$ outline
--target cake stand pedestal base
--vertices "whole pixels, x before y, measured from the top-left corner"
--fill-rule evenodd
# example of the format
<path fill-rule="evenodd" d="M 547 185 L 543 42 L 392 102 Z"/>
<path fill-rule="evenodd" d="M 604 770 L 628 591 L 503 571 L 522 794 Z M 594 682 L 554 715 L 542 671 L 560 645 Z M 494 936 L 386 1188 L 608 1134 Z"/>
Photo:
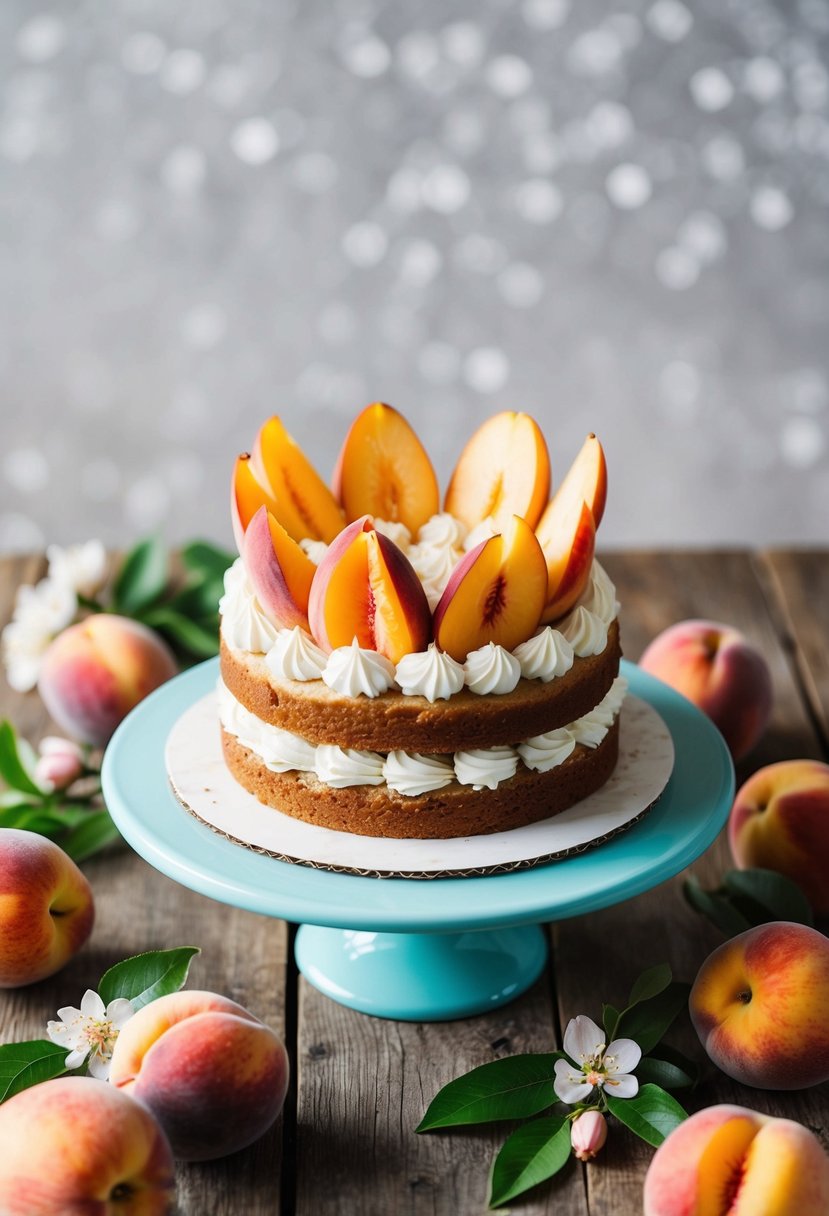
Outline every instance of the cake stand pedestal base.
<path fill-rule="evenodd" d="M 511 1001 L 535 983 L 545 965 L 548 950 L 544 934 L 538 924 L 492 930 L 426 934 L 378 932 L 317 927 L 305 924 L 298 929 L 295 950 L 298 967 L 307 980 L 326 996 L 357 1011 L 391 1019 L 414 1021 L 443 1021 L 480 1014 Z"/>

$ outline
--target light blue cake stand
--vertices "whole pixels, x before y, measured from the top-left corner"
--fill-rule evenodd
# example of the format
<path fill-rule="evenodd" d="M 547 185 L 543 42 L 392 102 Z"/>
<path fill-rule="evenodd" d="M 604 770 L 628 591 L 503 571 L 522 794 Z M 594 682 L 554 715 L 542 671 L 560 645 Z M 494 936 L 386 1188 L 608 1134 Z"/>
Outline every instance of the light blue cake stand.
<path fill-rule="evenodd" d="M 729 752 L 714 725 L 685 699 L 632 664 L 622 663 L 631 692 L 652 704 L 667 724 L 676 747 L 674 772 L 660 800 L 639 822 L 613 839 L 584 853 L 536 868 L 491 876 L 424 880 L 362 877 L 279 861 L 227 840 L 183 810 L 168 784 L 164 755 L 168 733 L 181 714 L 216 685 L 219 660 L 210 660 L 168 682 L 137 706 L 116 731 L 103 759 L 103 790 L 110 813 L 127 842 L 154 867 L 183 885 L 225 903 L 301 924 L 295 944 L 298 966 L 308 980 L 331 998 L 366 1014 L 408 1020 L 445 1020 L 481 1013 L 514 999 L 537 979 L 546 961 L 546 942 L 539 923 L 571 917 L 615 904 L 656 886 L 694 861 L 713 841 L 726 821 L 734 794 L 734 774 Z"/>

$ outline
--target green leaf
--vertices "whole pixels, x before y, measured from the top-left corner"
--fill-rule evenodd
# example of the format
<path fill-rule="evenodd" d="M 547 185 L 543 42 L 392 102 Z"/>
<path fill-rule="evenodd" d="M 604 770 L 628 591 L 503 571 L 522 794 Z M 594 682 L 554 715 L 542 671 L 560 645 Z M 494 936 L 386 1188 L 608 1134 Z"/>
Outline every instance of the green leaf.
<path fill-rule="evenodd" d="M 97 990 L 105 1005 L 120 997 L 130 999 L 136 1011 L 159 997 L 181 990 L 186 982 L 192 958 L 200 952 L 198 947 L 181 947 L 165 950 L 148 952 L 126 959 L 110 968 L 101 979 Z"/>
<path fill-rule="evenodd" d="M 218 630 L 218 604 L 224 592 L 223 580 L 210 577 L 194 577 L 165 601 L 164 607 L 189 618 L 215 618 L 215 626 Z"/>
<path fill-rule="evenodd" d="M 29 759 L 29 749 L 23 752 L 23 740 L 19 739 L 10 721 L 4 719 L 0 724 L 0 776 L 11 789 L 42 798 L 45 793 L 36 784 L 24 760 L 24 753 Z"/>
<path fill-rule="evenodd" d="M 669 1051 L 665 1044 L 660 1047 L 660 1057 L 650 1056 L 644 1057 L 635 1071 L 641 1085 L 653 1083 L 665 1089 L 694 1088 L 698 1079 L 698 1068 L 692 1061 L 688 1060 L 678 1052 Z"/>
<path fill-rule="evenodd" d="M 120 833 L 106 810 L 83 812 L 83 818 L 76 822 L 61 835 L 58 841 L 65 852 L 76 862 L 83 861 L 112 844 L 122 839 Z"/>
<path fill-rule="evenodd" d="M 671 981 L 667 988 L 646 1002 L 640 1003 L 622 1014 L 616 1029 L 616 1037 L 627 1037 L 636 1041 L 645 1056 L 657 1045 L 681 1011 L 687 1007 L 690 985 L 677 981 Z"/>
<path fill-rule="evenodd" d="M 0 1104 L 25 1089 L 63 1074 L 68 1050 L 46 1039 L 0 1045 Z"/>
<path fill-rule="evenodd" d="M 186 544 L 180 551 L 181 561 L 188 570 L 222 581 L 224 573 L 234 561 L 236 555 L 218 547 L 209 542 L 198 540 Z"/>
<path fill-rule="evenodd" d="M 9 808 L 0 812 L 0 828 L 12 828 L 34 832 L 48 837 L 52 839 L 59 835 L 65 826 L 55 812 L 43 807 L 22 806 L 15 808 Z"/>
<path fill-rule="evenodd" d="M 142 616 L 144 623 L 160 632 L 174 645 L 195 656 L 208 658 L 218 654 L 219 646 L 218 628 L 210 628 L 165 606 L 161 606 Z"/>
<path fill-rule="evenodd" d="M 652 967 L 643 972 L 636 980 L 632 986 L 628 1001 L 628 1008 L 654 997 L 666 989 L 672 980 L 672 971 L 668 964 L 662 963 Z"/>
<path fill-rule="evenodd" d="M 759 868 L 726 872 L 724 883 L 727 892 L 752 919 L 752 924 L 760 924 L 775 920 L 792 921 L 813 927 L 814 919 L 810 905 L 801 888 L 789 877 L 771 870 Z"/>
<path fill-rule="evenodd" d="M 555 1115 L 533 1120 L 518 1128 L 506 1141 L 495 1159 L 492 1173 L 489 1207 L 496 1208 L 553 1176 L 565 1165 L 571 1154 L 570 1123 L 564 1117 Z"/>
<path fill-rule="evenodd" d="M 491 1061 L 448 1083 L 433 1099 L 416 1131 L 420 1133 L 444 1127 L 465 1125 L 528 1117 L 548 1108 L 557 1101 L 553 1086 L 555 1061 L 564 1057 L 562 1052 L 541 1054 L 524 1054 Z"/>
<path fill-rule="evenodd" d="M 644 1084 L 635 1097 L 627 1099 L 607 1096 L 607 1103 L 609 1111 L 639 1137 L 654 1147 L 658 1147 L 671 1132 L 688 1117 L 687 1113 L 675 1099 L 655 1084 Z"/>
<path fill-rule="evenodd" d="M 605 1040 L 608 1044 L 615 1036 L 617 1027 L 620 1017 L 620 1011 L 610 1004 L 602 1004 L 602 1019 L 604 1031 L 606 1036 Z"/>
<path fill-rule="evenodd" d="M 692 908 L 707 918 L 727 937 L 732 937 L 752 927 L 752 923 L 726 898 L 718 892 L 707 891 L 703 889 L 696 878 L 692 876 L 684 882 L 683 891 L 686 899 Z"/>
<path fill-rule="evenodd" d="M 113 589 L 114 609 L 131 617 L 158 599 L 166 587 L 168 576 L 168 562 L 166 550 L 159 537 L 150 537 L 140 542 L 127 554 L 116 578 Z"/>

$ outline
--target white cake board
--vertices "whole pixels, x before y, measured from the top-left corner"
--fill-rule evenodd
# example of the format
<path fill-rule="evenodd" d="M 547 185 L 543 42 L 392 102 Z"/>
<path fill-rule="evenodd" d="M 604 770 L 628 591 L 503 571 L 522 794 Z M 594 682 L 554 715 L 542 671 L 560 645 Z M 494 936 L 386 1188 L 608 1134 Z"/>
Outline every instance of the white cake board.
<path fill-rule="evenodd" d="M 426 878 L 490 875 L 539 865 L 595 847 L 636 822 L 657 800 L 667 784 L 674 765 L 674 747 L 670 732 L 656 710 L 641 699 L 628 695 L 621 716 L 619 761 L 609 781 L 598 791 L 555 817 L 501 833 L 444 840 L 405 840 L 360 836 L 313 825 L 265 806 L 236 782 L 223 761 L 216 695 L 212 693 L 193 704 L 177 721 L 168 735 L 165 758 L 168 776 L 176 797 L 185 809 L 229 840 L 282 861 L 365 876 Z"/>

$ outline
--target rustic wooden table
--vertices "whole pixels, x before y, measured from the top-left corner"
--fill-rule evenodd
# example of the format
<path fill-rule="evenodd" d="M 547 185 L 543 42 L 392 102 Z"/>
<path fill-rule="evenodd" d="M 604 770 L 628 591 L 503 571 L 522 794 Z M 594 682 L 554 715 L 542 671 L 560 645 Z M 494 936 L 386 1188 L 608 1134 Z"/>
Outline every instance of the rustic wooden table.
<path fill-rule="evenodd" d="M 689 980 L 721 938 L 686 906 L 681 895 L 682 876 L 620 906 L 550 927 L 551 963 L 546 973 L 523 998 L 489 1015 L 445 1024 L 413 1024 L 376 1020 L 333 1004 L 298 976 L 292 953 L 293 926 L 222 906 L 176 885 L 127 850 L 85 865 L 95 892 L 98 916 L 91 942 L 60 974 L 31 988 L 0 994 L 0 1042 L 41 1036 L 58 1006 L 74 1003 L 107 967 L 127 955 L 177 944 L 201 945 L 189 984 L 222 992 L 245 1005 L 284 1035 L 292 1057 L 293 1081 L 282 1120 L 259 1144 L 222 1162 L 179 1168 L 179 1211 L 188 1216 L 272 1216 L 476 1216 L 486 1210 L 487 1168 L 504 1132 L 479 1130 L 416 1137 L 413 1130 L 436 1090 L 463 1071 L 502 1055 L 554 1049 L 569 1018 L 584 1011 L 598 1018 L 601 1000 L 620 1001 L 634 976 L 648 965 L 668 960 L 676 977 Z M 606 556 L 606 565 L 620 592 L 625 652 L 633 660 L 660 629 L 682 618 L 705 616 L 735 624 L 757 644 L 770 663 L 775 687 L 775 716 L 763 742 L 737 772 L 739 782 L 763 764 L 787 758 L 829 757 L 829 552 L 745 552 L 619 553 Z M 599 1161 L 585 1168 L 572 1161 L 559 1176 L 511 1208 L 528 1216 L 633 1216 L 641 1211 L 642 1181 L 652 1152 L 617 1124 Z M 688 1025 L 674 1041 L 705 1065 L 701 1085 L 686 1101 L 693 1110 L 725 1100 L 801 1121 L 829 1141 L 829 1085 L 794 1094 L 755 1091 L 732 1082 L 709 1065 Z M 50 725 L 37 695 L 17 696 L 2 682 L 0 711 L 34 742 Z M 38 558 L 18 558 L 0 564 L 0 625 L 8 618 L 17 585 L 41 577 L 42 563 Z M 693 869 L 705 886 L 715 885 L 730 859 L 721 837 Z"/>

